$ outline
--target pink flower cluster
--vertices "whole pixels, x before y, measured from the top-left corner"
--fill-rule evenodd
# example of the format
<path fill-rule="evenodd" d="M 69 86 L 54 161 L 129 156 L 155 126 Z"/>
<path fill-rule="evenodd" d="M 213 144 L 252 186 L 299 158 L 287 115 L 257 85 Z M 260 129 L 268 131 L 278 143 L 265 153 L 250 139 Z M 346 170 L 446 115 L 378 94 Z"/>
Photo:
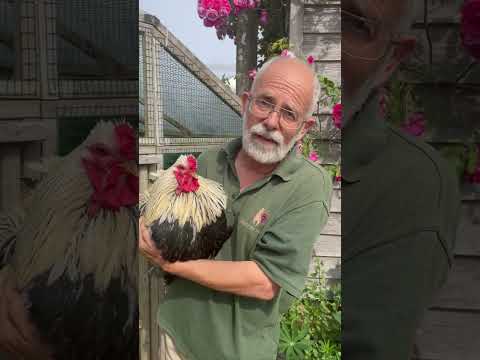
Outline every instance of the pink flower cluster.
<path fill-rule="evenodd" d="M 339 129 L 341 128 L 342 124 L 342 104 L 340 103 L 338 103 L 334 105 L 332 111 L 332 119 L 335 127 Z"/>
<path fill-rule="evenodd" d="M 235 0 L 233 1 L 235 8 L 235 15 L 237 15 L 241 12 L 240 11 L 247 9 L 252 9 L 257 8 L 260 4 L 261 0 Z"/>
<path fill-rule="evenodd" d="M 421 136 L 425 131 L 425 118 L 423 113 L 421 112 L 413 112 L 408 118 L 404 124 L 401 128 L 406 132 L 414 136 Z"/>
<path fill-rule="evenodd" d="M 224 24 L 226 19 L 230 15 L 231 9 L 230 2 L 227 0 L 198 0 L 197 7 L 197 12 L 199 17 L 204 20 L 204 25 L 208 27 L 219 26 Z"/>
<path fill-rule="evenodd" d="M 466 182 L 468 182 L 474 184 L 480 184 L 480 156 L 477 160 L 477 163 L 474 171 L 472 172 L 470 172 L 466 171 L 464 177 Z M 480 154 L 480 145 L 477 145 L 477 153 Z"/>
<path fill-rule="evenodd" d="M 475 59 L 480 60 L 480 0 L 466 0 L 462 6 L 461 15 L 461 29 L 460 27 L 462 42 L 464 47 Z"/>

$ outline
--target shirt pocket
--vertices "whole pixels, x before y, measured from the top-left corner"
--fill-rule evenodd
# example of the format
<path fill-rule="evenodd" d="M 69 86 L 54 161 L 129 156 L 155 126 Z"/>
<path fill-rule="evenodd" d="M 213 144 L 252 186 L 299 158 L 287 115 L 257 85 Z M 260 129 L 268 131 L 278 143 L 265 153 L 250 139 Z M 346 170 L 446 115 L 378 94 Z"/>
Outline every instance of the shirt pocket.
<path fill-rule="evenodd" d="M 237 241 L 239 248 L 238 250 L 242 252 L 242 257 L 246 260 L 250 259 L 253 252 L 255 248 L 257 241 L 263 234 L 263 226 L 255 226 L 243 218 L 239 218 L 237 226 Z"/>

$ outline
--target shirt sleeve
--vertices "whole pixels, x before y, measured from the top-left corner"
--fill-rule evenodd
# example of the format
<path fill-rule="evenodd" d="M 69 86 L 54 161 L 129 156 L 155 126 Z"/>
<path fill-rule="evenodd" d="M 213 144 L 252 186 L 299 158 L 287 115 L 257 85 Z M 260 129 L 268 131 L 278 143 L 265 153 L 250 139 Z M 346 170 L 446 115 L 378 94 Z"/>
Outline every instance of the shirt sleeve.
<path fill-rule="evenodd" d="M 308 273 L 313 246 L 326 222 L 329 214 L 329 209 L 327 203 L 322 201 L 316 201 L 290 211 L 281 216 L 265 233 L 263 237 L 258 241 L 252 258 L 269 278 L 290 294 L 296 297 L 300 297 L 305 283 L 305 279 Z"/>
<path fill-rule="evenodd" d="M 342 264 L 342 351 L 345 357 L 352 360 L 405 360 L 410 358 L 415 338 L 415 331 L 425 310 L 429 305 L 434 295 L 445 281 L 449 266 L 448 258 L 436 231 L 423 231 L 368 250 Z"/>

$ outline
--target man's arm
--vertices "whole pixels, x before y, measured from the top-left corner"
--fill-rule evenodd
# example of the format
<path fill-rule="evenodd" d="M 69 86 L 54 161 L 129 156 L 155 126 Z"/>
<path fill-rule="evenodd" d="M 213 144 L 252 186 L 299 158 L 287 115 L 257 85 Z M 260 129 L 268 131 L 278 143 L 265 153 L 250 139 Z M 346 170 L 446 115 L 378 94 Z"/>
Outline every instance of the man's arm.
<path fill-rule="evenodd" d="M 202 260 L 196 260 L 171 263 L 164 260 L 161 256 L 161 254 L 155 246 L 149 232 L 144 225 L 141 218 L 139 233 L 139 247 L 141 252 L 152 262 L 167 272 L 192 281 L 209 288 L 219 291 L 228 292 L 237 295 L 251 297 L 263 300 L 270 300 L 274 298 L 279 291 L 279 287 L 272 281 L 265 274 L 254 261 L 240 261 L 236 262 L 230 261 Z"/>
<path fill-rule="evenodd" d="M 4 268 L 0 273 L 0 353 L 5 352 L 14 359 L 22 359 L 49 360 L 53 358 L 51 349 L 41 341 L 39 334 L 30 320 L 28 311 L 24 300 L 22 296 L 15 286 L 15 282 L 13 279 L 14 274 Z"/>
<path fill-rule="evenodd" d="M 178 276 L 182 277 L 218 291 L 227 292 L 237 295 L 256 298 L 263 300 L 270 300 L 274 298 L 278 292 L 279 288 L 275 283 L 268 278 L 255 262 L 251 261 L 235 261 L 197 260 L 192 261 L 171 263 L 164 266 L 164 270 Z"/>

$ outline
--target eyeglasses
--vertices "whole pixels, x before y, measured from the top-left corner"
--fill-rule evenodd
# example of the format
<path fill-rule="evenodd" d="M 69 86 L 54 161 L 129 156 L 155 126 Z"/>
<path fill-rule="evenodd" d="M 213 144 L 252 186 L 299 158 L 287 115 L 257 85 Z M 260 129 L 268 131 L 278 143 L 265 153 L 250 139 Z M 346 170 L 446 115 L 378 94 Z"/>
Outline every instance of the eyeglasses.
<path fill-rule="evenodd" d="M 380 59 L 386 55 L 390 44 L 400 44 L 401 42 L 394 38 L 392 31 L 384 22 L 374 19 L 370 19 L 345 10 L 341 10 L 342 18 L 342 52 L 352 57 L 371 61 L 375 61 Z"/>
<path fill-rule="evenodd" d="M 302 122 L 302 118 L 299 114 L 292 110 L 287 109 L 280 107 L 275 111 L 276 105 L 272 103 L 261 97 L 254 97 L 249 94 L 249 104 L 248 109 L 250 113 L 257 117 L 264 119 L 269 117 L 273 112 L 278 112 L 280 121 L 282 127 L 293 129 L 298 127 Z"/>

